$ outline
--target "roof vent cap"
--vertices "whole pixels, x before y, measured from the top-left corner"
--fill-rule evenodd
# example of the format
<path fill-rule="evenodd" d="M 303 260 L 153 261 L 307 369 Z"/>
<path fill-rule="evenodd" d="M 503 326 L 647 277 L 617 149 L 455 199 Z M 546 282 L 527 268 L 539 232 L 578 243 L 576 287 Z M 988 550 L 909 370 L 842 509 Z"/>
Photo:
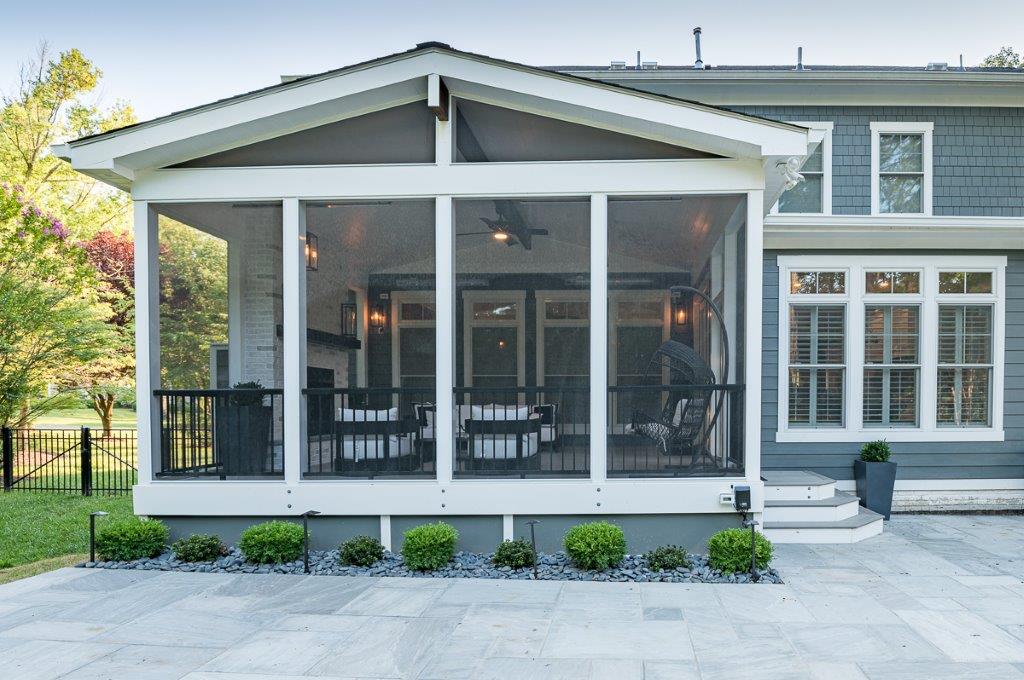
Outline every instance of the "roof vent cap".
<path fill-rule="evenodd" d="M 656 70 L 658 67 L 658 62 L 654 61 L 644 61 L 641 66 L 642 70 Z"/>
<path fill-rule="evenodd" d="M 948 62 L 929 62 L 927 65 L 926 70 L 931 71 L 948 71 Z"/>
<path fill-rule="evenodd" d="M 610 66 L 610 70 L 625 70 L 626 66 L 626 61 L 611 61 Z"/>

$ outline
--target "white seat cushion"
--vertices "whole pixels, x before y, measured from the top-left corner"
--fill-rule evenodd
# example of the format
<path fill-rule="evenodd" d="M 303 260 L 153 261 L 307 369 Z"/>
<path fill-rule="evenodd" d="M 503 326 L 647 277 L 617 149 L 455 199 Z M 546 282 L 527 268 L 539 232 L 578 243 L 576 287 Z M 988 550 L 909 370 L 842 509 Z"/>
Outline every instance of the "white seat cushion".
<path fill-rule="evenodd" d="M 370 422 L 393 421 L 398 419 L 398 407 L 378 410 L 368 409 L 337 408 L 337 419 L 346 422 Z"/>
<path fill-rule="evenodd" d="M 516 458 L 516 435 L 482 435 L 473 438 L 472 452 L 473 458 L 491 460 L 507 460 Z M 536 420 L 540 418 L 539 414 L 531 413 L 531 409 L 526 406 L 487 405 L 487 406 L 473 406 L 471 410 L 472 418 L 476 420 L 491 421 L 522 420 Z M 535 455 L 539 450 L 540 437 L 536 434 L 522 435 L 523 444 L 522 453 L 523 457 Z"/>
<path fill-rule="evenodd" d="M 342 437 L 342 447 L 341 456 L 346 460 L 352 461 L 375 460 L 385 460 L 385 448 L 384 435 L 363 436 L 355 435 L 347 435 Z M 414 453 L 414 437 L 411 433 L 403 435 L 390 435 L 388 458 L 394 458 Z"/>

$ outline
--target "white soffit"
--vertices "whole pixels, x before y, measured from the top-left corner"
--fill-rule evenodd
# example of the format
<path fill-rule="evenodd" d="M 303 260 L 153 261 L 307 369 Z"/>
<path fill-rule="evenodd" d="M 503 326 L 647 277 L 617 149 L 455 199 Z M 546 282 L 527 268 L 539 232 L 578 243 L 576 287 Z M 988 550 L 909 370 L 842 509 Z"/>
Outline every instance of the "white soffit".
<path fill-rule="evenodd" d="M 632 91 L 446 49 L 426 48 L 259 91 L 102 135 L 55 146 L 55 152 L 79 170 L 126 189 L 137 172 L 159 168 L 209 154 L 426 98 L 427 75 L 441 73 L 453 94 L 552 117 L 698 149 L 724 156 L 746 158 L 806 154 L 807 131 L 799 126 L 768 121 L 707 106 Z"/>

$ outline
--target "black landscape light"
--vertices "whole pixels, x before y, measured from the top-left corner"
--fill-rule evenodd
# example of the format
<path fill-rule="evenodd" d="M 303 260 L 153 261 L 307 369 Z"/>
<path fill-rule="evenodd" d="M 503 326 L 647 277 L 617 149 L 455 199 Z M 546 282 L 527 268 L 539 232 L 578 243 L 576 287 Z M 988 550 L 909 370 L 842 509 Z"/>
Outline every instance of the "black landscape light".
<path fill-rule="evenodd" d="M 304 542 L 304 555 L 303 559 L 304 563 L 304 573 L 310 573 L 309 560 L 309 539 L 308 522 L 310 518 L 322 514 L 318 511 L 314 510 L 309 510 L 302 514 L 303 520 Z"/>
<path fill-rule="evenodd" d="M 539 580 L 537 561 L 537 555 L 538 557 L 535 533 L 535 526 L 541 522 L 538 520 L 531 520 L 526 523 L 530 526 L 531 543 L 533 550 L 533 573 L 535 580 Z"/>
<path fill-rule="evenodd" d="M 95 547 L 95 521 L 97 517 L 103 517 L 108 515 L 108 513 L 103 511 L 95 511 L 90 513 L 89 518 L 90 544 L 90 562 L 96 562 Z"/>
<path fill-rule="evenodd" d="M 760 580 L 760 575 L 757 570 L 756 561 L 756 527 L 759 523 L 754 518 L 744 519 L 743 526 L 749 526 L 751 533 L 751 557 L 750 574 L 752 582 L 756 582 Z"/>

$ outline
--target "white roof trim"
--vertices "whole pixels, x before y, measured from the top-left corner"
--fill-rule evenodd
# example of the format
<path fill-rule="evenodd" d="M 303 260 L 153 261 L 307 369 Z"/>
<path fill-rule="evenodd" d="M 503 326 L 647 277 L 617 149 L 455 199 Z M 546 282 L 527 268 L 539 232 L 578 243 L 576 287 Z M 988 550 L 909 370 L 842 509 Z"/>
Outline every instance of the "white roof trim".
<path fill-rule="evenodd" d="M 442 74 L 453 95 L 494 102 L 502 105 L 739 158 L 806 154 L 808 132 L 799 126 L 760 119 L 704 105 L 619 88 L 449 50 L 432 48 L 402 54 L 227 100 L 109 133 L 56 146 L 53 150 L 79 170 L 124 187 L 138 173 L 227 149 L 425 98 L 427 75 Z"/>

